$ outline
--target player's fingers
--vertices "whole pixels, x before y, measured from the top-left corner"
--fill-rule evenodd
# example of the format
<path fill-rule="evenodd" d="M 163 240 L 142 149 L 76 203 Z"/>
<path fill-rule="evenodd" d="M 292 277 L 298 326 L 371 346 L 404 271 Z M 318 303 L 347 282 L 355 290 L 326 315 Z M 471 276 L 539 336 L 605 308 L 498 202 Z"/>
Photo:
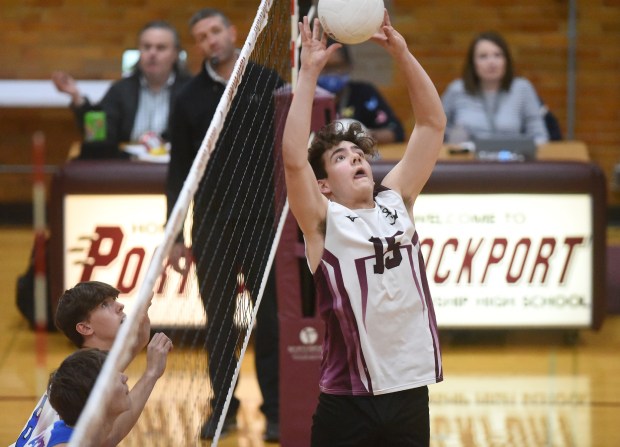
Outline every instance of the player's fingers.
<path fill-rule="evenodd" d="M 149 344 L 155 346 L 161 343 L 161 334 L 163 333 L 158 332 L 154 334 Z"/>
<path fill-rule="evenodd" d="M 319 38 L 320 34 L 322 31 L 320 24 L 320 22 L 318 18 L 315 18 L 313 22 L 312 36 L 314 40 L 320 40 Z"/>
<path fill-rule="evenodd" d="M 302 42 L 307 41 L 307 37 L 310 32 L 310 28 L 308 22 L 308 17 L 304 15 L 303 20 L 303 21 L 299 23 L 299 30 L 302 41 Z"/>
<path fill-rule="evenodd" d="M 157 332 L 159 333 L 154 334 L 152 341 L 155 345 L 165 348 L 169 351 L 173 346 L 173 344 L 171 340 L 167 335 L 162 332 Z"/>
<path fill-rule="evenodd" d="M 305 33 L 304 24 L 303 22 L 299 22 L 298 25 L 299 34 L 302 42 L 306 41 L 305 40 Z"/>
<path fill-rule="evenodd" d="M 383 24 L 389 26 L 391 26 L 391 22 L 390 19 L 389 14 L 386 8 L 384 10 L 384 17 Z"/>
<path fill-rule="evenodd" d="M 328 54 L 328 58 L 326 59 L 329 59 L 329 56 L 332 56 L 330 55 L 338 50 L 338 49 L 342 47 L 342 44 L 338 43 L 334 43 L 327 47 L 326 51 Z M 325 40 L 327 40 L 326 36 L 325 35 Z"/>
<path fill-rule="evenodd" d="M 171 349 L 173 345 L 173 343 L 172 341 L 166 334 L 162 333 L 162 344 L 169 349 Z"/>

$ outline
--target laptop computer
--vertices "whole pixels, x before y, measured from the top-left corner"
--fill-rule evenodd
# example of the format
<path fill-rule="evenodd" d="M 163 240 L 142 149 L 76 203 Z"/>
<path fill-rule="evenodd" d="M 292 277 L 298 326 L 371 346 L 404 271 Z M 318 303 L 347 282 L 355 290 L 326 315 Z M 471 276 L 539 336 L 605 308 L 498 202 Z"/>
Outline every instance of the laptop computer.
<path fill-rule="evenodd" d="M 512 137 L 502 137 L 474 138 L 475 150 L 476 158 L 480 160 L 515 161 L 531 161 L 536 160 L 537 148 L 533 138 L 525 136 L 516 136 Z"/>

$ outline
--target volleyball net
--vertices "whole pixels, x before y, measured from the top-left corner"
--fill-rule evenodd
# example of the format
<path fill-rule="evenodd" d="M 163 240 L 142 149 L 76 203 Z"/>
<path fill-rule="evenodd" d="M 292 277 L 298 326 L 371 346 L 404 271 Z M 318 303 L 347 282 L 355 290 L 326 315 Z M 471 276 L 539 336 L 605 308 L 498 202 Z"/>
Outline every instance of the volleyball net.
<path fill-rule="evenodd" d="M 169 355 L 166 371 L 153 392 L 137 424 L 121 445 L 195 445 L 206 420 L 218 424 L 211 444 L 216 446 L 226 414 L 237 410 L 234 392 L 241 365 L 262 300 L 273 300 L 275 313 L 275 279 L 271 271 L 280 232 L 287 211 L 280 145 L 287 107 L 290 102 L 291 65 L 296 19 L 291 20 L 295 2 L 290 0 L 263 0 L 204 139 L 165 227 L 163 238 L 154 255 L 131 310 L 123 324 L 73 434 L 70 446 L 95 446 L 92 436 L 102 424 L 102 418 L 108 404 L 106 391 L 130 356 L 130 348 L 135 342 L 141 315 L 146 311 L 152 292 L 166 282 L 161 279 L 174 273 L 168 263 L 168 255 L 182 231 L 193 256 L 191 267 L 182 282 L 195 284 L 201 301 L 205 324 L 201 327 L 177 327 L 166 333 L 174 340 L 175 350 Z M 169 307 L 169 319 L 182 314 L 184 302 Z M 138 358 L 130 368 L 137 371 L 144 367 L 144 359 Z"/>

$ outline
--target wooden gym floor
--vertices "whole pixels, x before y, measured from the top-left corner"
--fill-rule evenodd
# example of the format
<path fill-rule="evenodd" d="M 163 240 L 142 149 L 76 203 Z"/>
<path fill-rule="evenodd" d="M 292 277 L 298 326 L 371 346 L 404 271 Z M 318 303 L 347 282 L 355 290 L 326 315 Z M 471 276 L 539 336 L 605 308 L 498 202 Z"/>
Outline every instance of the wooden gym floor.
<path fill-rule="evenodd" d="M 566 344 L 562 334 L 547 332 L 471 333 L 451 334 L 442 333 L 445 379 L 443 383 L 431 386 L 432 447 L 525 446 L 620 447 L 620 315 L 608 315 L 600 332 L 582 330 L 575 345 Z M 47 336 L 45 365 L 39 369 L 35 351 L 35 336 L 17 310 L 15 303 L 15 285 L 17 276 L 25 270 L 32 244 L 32 232 L 28 227 L 0 227 L 0 285 L 3 291 L 3 310 L 0 314 L 2 329 L 0 337 L 0 445 L 7 445 L 13 442 L 30 414 L 47 379 L 47 375 L 73 348 L 63 336 L 53 332 Z M 221 440 L 219 446 L 278 446 L 263 443 L 261 437 L 264 422 L 259 411 L 260 394 L 253 372 L 250 351 L 245 361 L 237 394 L 242 401 L 238 432 Z M 620 244 L 620 230 L 611 228 L 609 232 L 609 243 Z M 146 444 L 131 440 L 131 435 L 121 446 Z"/>

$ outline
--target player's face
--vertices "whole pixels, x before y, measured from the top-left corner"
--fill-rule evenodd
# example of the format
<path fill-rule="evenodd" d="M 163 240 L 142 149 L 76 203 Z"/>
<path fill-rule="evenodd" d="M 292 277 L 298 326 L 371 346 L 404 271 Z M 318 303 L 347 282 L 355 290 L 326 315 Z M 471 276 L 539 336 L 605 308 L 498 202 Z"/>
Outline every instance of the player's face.
<path fill-rule="evenodd" d="M 226 26 L 222 18 L 218 16 L 213 16 L 201 20 L 194 24 L 191 30 L 191 33 L 196 45 L 203 56 L 214 64 L 221 63 L 226 63 L 232 59 L 235 51 L 236 31 L 234 26 Z"/>
<path fill-rule="evenodd" d="M 322 154 L 327 177 L 325 181 L 319 181 L 323 193 L 335 201 L 344 205 L 350 205 L 355 202 L 372 200 L 372 193 L 374 186 L 371 167 L 362 149 L 351 142 L 344 141 Z"/>
<path fill-rule="evenodd" d="M 154 77 L 158 79 L 166 78 L 171 74 L 174 64 L 178 57 L 178 51 L 175 45 L 174 34 L 170 30 L 162 28 L 151 28 L 142 32 L 139 41 L 140 58 L 139 63 L 140 68 L 147 79 Z"/>
<path fill-rule="evenodd" d="M 117 380 L 112 381 L 109 392 L 110 398 L 110 405 L 109 410 L 111 415 L 115 416 L 129 409 L 130 407 L 129 391 L 127 383 L 128 377 L 122 373 L 118 373 L 118 377 Z"/>
<path fill-rule="evenodd" d="M 476 72 L 482 83 L 493 83 L 500 82 L 505 73 L 506 65 L 506 58 L 501 48 L 491 41 L 485 40 L 481 40 L 476 45 L 474 51 L 474 64 Z"/>
<path fill-rule="evenodd" d="M 99 304 L 96 308 L 92 310 L 86 323 L 93 339 L 97 340 L 97 346 L 90 346 L 105 350 L 109 350 L 111 347 L 122 323 L 126 316 L 124 312 L 124 305 L 116 300 L 114 297 L 109 297 Z"/>

